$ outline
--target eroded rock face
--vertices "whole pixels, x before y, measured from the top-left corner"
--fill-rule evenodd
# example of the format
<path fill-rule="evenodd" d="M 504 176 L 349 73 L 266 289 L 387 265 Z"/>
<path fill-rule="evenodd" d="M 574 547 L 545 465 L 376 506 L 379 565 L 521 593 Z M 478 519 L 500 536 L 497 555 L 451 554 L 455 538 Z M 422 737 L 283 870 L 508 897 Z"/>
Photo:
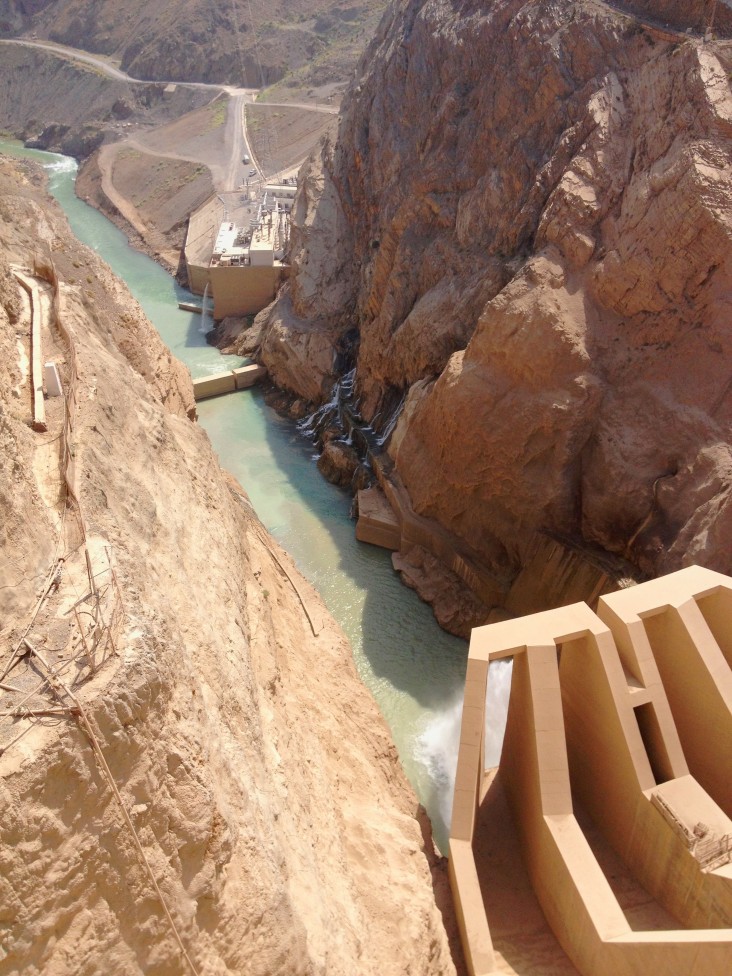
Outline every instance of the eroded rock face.
<path fill-rule="evenodd" d="M 272 380 L 280 387 L 316 403 L 325 399 L 337 375 L 335 347 L 339 334 L 320 321 L 312 322 L 296 315 L 288 298 L 283 296 L 282 300 L 259 315 L 255 321 L 253 329 L 254 336 L 246 337 L 236 345 L 237 352 L 252 348 L 252 338 L 257 337 L 257 355 L 267 362 Z"/>
<path fill-rule="evenodd" d="M 393 553 L 392 563 L 404 584 L 417 591 L 422 599 L 431 604 L 436 618 L 441 627 L 451 633 L 468 640 L 474 627 L 481 626 L 488 622 L 489 608 L 466 590 L 460 579 L 447 569 L 430 553 L 418 546 L 413 546 L 405 553 Z"/>
<path fill-rule="evenodd" d="M 348 644 L 315 593 L 260 525 L 241 487 L 220 468 L 204 432 L 188 418 L 192 392 L 188 375 L 164 347 L 130 295 L 94 255 L 78 243 L 32 181 L 0 159 L 0 500 L 3 506 L 0 555 L 1 670 L 26 631 L 40 654 L 57 657 L 62 681 L 73 682 L 184 945 L 199 974 L 447 974 L 455 972 L 434 892 L 447 882 L 438 870 L 433 878 L 412 796 L 377 708 L 355 673 Z M 0 716 L 0 972 L 5 976 L 179 975 L 188 971 L 110 785 L 79 722 L 71 714 L 33 721 Z M 7 266 L 11 260 L 59 278 L 60 312 L 71 346 L 53 329 L 45 337 L 69 390 L 72 357 L 78 374 L 73 431 L 74 474 L 98 588 L 111 593 L 110 565 L 120 593 L 115 642 L 92 674 L 72 636 L 73 614 L 63 614 L 63 601 L 91 610 L 74 506 L 59 494 L 60 460 L 44 452 L 60 438 L 64 407 L 48 400 L 49 433 L 35 435 L 28 427 L 30 395 L 23 354 L 28 324 Z M 62 555 L 53 602 L 33 616 L 41 585 Z M 39 679 L 25 660 L 11 671 L 12 682 Z M 46 708 L 60 704 L 48 686 L 37 692 Z M 3 710 L 14 693 L 2 688 Z"/>
<path fill-rule="evenodd" d="M 415 2 L 390 8 L 344 107 L 337 148 L 327 166 L 337 202 L 310 191 L 301 196 L 290 292 L 296 294 L 314 250 L 334 253 L 358 275 L 338 317 L 331 288 L 312 296 L 302 314 L 311 324 L 325 318 L 341 344 L 353 329 L 358 402 L 366 420 L 382 431 L 400 411 L 390 450 L 417 513 L 434 517 L 501 573 L 516 571 L 536 530 L 559 534 L 625 556 L 646 573 L 661 573 L 695 561 L 728 573 L 732 568 L 730 448 L 730 259 L 732 255 L 732 108 L 727 47 L 692 34 L 662 35 L 645 21 L 664 12 L 649 4 L 616 4 L 519 0 Z M 348 231 L 333 234 L 333 211 L 342 212 Z"/>
<path fill-rule="evenodd" d="M 80 159 L 84 159 L 93 153 L 104 142 L 104 132 L 94 126 L 86 126 L 74 131 L 69 126 L 54 124 L 44 128 L 37 136 L 26 140 L 26 145 L 30 148 L 40 149 L 68 154 Z"/>
<path fill-rule="evenodd" d="M 318 468 L 326 479 L 332 483 L 345 487 L 350 486 L 359 467 L 359 458 L 353 447 L 339 441 L 331 440 L 326 443 L 318 461 Z"/>

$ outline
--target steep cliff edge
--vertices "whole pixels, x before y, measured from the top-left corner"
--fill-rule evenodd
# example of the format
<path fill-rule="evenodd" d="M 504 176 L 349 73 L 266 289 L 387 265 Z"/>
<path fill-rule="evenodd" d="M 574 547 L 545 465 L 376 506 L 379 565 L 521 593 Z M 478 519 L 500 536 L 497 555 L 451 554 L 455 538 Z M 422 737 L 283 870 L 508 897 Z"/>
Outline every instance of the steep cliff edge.
<path fill-rule="evenodd" d="M 55 975 L 218 973 L 439 974 L 455 972 L 433 890 L 444 882 L 436 865 L 433 879 L 410 791 L 377 709 L 355 674 L 348 645 L 312 589 L 262 528 L 241 488 L 219 468 L 205 433 L 186 415 L 193 410 L 190 380 L 162 345 L 130 295 L 94 255 L 75 241 L 32 174 L 0 160 L 0 496 L 0 627 L 0 974 Z M 28 336 L 34 314 L 40 314 L 44 356 L 57 362 L 69 400 L 45 400 L 47 433 L 32 432 Z"/>
<path fill-rule="evenodd" d="M 499 579 L 510 580 L 528 563 L 538 532 L 626 560 L 651 575 L 694 562 L 732 572 L 732 507 L 730 265 L 732 254 L 732 98 L 728 84 L 732 47 L 723 39 L 705 44 L 694 18 L 659 31 L 668 4 L 537 0 L 416 0 L 390 8 L 346 101 L 336 148 L 326 145 L 304 171 L 292 235 L 292 279 L 275 305 L 260 316 L 261 356 L 279 383 L 302 397 L 324 396 L 338 370 L 336 350 L 348 349 L 361 414 L 379 432 L 398 420 L 388 448 L 416 514 L 432 518 Z"/>

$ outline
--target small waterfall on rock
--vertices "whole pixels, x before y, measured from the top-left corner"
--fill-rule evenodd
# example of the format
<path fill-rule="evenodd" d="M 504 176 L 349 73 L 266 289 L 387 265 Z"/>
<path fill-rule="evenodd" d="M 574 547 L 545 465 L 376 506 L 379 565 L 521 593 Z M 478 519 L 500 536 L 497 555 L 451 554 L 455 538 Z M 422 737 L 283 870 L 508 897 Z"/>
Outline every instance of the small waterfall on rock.
<path fill-rule="evenodd" d="M 305 437 L 316 438 L 329 424 L 336 424 L 345 429 L 347 426 L 344 410 L 346 402 L 351 400 L 355 376 L 355 367 L 335 383 L 329 400 L 316 409 L 313 413 L 298 423 L 297 427 Z"/>
<path fill-rule="evenodd" d="M 354 367 L 336 382 L 333 388 L 330 399 L 298 424 L 298 428 L 304 435 L 317 441 L 328 427 L 337 427 L 342 431 L 342 435 L 338 440 L 355 447 L 362 458 L 366 458 L 370 451 L 379 452 L 387 442 L 396 425 L 406 400 L 407 393 L 402 393 L 394 406 L 394 397 L 389 398 L 375 416 L 370 425 L 360 415 L 360 401 L 355 395 L 356 368 Z M 387 419 L 382 424 L 381 419 L 382 409 Z"/>
<path fill-rule="evenodd" d="M 406 400 L 406 392 L 400 400 L 397 405 L 392 411 L 383 427 L 381 433 L 376 437 L 377 444 L 381 447 L 385 444 L 391 435 L 396 425 Z"/>
<path fill-rule="evenodd" d="M 207 280 L 205 287 L 202 300 L 202 304 L 200 326 L 200 332 L 205 335 L 209 330 L 206 325 L 206 303 L 209 287 L 209 283 Z"/>

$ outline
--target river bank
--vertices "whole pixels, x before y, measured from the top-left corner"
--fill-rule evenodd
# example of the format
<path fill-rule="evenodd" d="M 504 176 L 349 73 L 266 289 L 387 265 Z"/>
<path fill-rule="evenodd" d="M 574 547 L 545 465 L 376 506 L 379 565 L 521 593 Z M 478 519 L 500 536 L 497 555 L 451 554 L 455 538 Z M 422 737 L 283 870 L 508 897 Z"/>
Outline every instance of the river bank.
<path fill-rule="evenodd" d="M 357 670 L 376 700 L 390 728 L 405 771 L 430 816 L 439 845 L 446 839 L 467 645 L 439 629 L 428 606 L 397 580 L 388 552 L 356 542 L 348 494 L 322 480 L 312 458 L 312 444 L 300 434 L 294 422 L 279 416 L 256 390 L 198 404 L 200 419 L 221 459 L 246 490 L 261 520 L 319 591 L 350 640 Z M 96 211 L 83 204 L 74 194 L 75 164 L 66 158 L 30 153 L 49 168 L 50 190 L 67 213 L 75 234 L 95 250 L 124 278 L 172 352 L 186 363 L 194 377 L 222 370 L 221 353 L 206 343 L 199 317 L 177 310 L 177 301 L 187 294 L 156 264 L 129 247 L 124 236 Z M 227 361 L 237 366 L 243 361 L 235 357 Z"/>
<path fill-rule="evenodd" d="M 218 464 L 203 426 L 191 420 L 192 388 L 186 370 L 167 350 L 129 291 L 97 254 L 74 238 L 62 213 L 48 196 L 36 167 L 0 160 L 0 427 L 3 445 L 0 487 L 4 510 L 0 556 L 0 613 L 3 630 L 0 724 L 1 976 L 157 976 L 294 973 L 444 976 L 454 971 L 436 890 L 445 876 L 415 815 L 417 801 L 401 770 L 388 728 L 355 670 L 348 642 L 316 592 L 257 518 L 241 486 Z M 54 361 L 66 399 L 46 397 L 44 432 L 29 427 L 39 401 L 38 362 Z M 49 158 L 52 180 L 74 174 L 67 161 Z M 80 212 L 87 233 L 98 233 L 88 212 Z M 154 294 L 159 269 L 145 261 Z"/>

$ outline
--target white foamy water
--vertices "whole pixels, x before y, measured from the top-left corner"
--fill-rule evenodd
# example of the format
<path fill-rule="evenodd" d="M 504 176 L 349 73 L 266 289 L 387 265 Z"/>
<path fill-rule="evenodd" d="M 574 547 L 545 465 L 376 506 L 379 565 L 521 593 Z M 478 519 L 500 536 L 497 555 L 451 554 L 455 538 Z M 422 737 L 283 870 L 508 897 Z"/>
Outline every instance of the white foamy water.
<path fill-rule="evenodd" d="M 44 161 L 44 168 L 51 173 L 75 173 L 79 166 L 73 158 L 64 156 L 54 159 L 50 162 Z"/>
<path fill-rule="evenodd" d="M 424 729 L 415 741 L 414 759 L 426 770 L 434 793 L 432 818 L 433 827 L 443 849 L 450 827 L 462 714 L 463 691 L 428 721 Z M 507 719 L 513 663 L 511 659 L 495 661 L 490 665 L 486 695 L 486 715 L 485 768 L 490 769 L 499 765 Z"/>
<path fill-rule="evenodd" d="M 431 816 L 435 835 L 444 851 L 450 826 L 462 713 L 463 696 L 462 692 L 439 713 L 430 719 L 423 731 L 415 741 L 415 761 L 425 769 L 434 790 L 434 797 Z"/>
<path fill-rule="evenodd" d="M 213 327 L 213 319 L 206 319 L 207 308 L 206 305 L 209 288 L 209 282 L 206 282 L 202 299 L 202 304 L 200 318 L 199 332 L 205 336 Z"/>

